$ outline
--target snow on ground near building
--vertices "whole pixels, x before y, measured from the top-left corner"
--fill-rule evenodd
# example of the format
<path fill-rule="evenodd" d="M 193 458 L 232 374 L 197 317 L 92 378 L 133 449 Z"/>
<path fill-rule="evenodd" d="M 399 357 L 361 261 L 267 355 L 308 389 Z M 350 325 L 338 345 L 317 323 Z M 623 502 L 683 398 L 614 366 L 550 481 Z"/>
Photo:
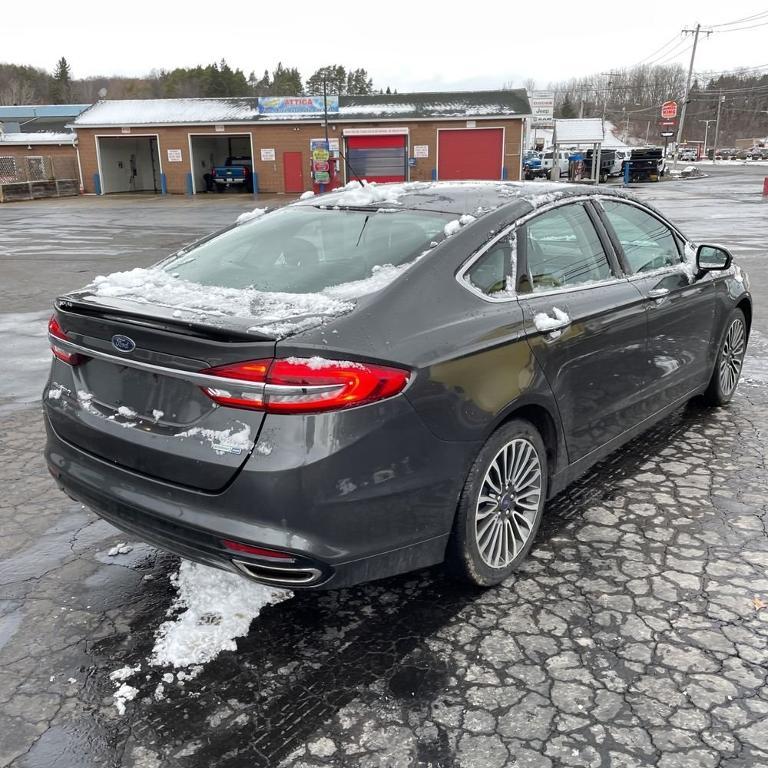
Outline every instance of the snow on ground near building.
<path fill-rule="evenodd" d="M 0 314 L 0 358 L 3 362 L 4 373 L 0 378 L 0 413 L 39 401 L 51 362 L 51 355 L 47 337 L 47 323 L 51 313 L 47 310 L 43 312 L 27 313 L 12 313 Z"/>
<path fill-rule="evenodd" d="M 151 665 L 160 666 L 187 667 L 207 663 L 226 650 L 236 650 L 236 639 L 247 634 L 251 623 L 265 607 L 292 598 L 292 592 L 260 585 L 236 574 L 182 560 L 179 571 L 171 576 L 171 582 L 177 591 L 177 595 L 170 609 L 169 614 L 180 613 L 160 626 L 150 660 Z"/>

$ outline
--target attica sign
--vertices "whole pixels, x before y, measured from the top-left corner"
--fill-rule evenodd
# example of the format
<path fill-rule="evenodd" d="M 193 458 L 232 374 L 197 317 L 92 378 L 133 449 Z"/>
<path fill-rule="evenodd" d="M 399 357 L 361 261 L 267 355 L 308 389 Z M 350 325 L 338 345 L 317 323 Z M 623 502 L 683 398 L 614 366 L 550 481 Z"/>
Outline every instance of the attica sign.
<path fill-rule="evenodd" d="M 258 97 L 258 112 L 265 115 L 272 114 L 278 115 L 283 114 L 323 114 L 325 110 L 323 96 L 274 97 Z M 327 112 L 337 114 L 339 110 L 339 99 L 337 95 L 326 96 Z"/>

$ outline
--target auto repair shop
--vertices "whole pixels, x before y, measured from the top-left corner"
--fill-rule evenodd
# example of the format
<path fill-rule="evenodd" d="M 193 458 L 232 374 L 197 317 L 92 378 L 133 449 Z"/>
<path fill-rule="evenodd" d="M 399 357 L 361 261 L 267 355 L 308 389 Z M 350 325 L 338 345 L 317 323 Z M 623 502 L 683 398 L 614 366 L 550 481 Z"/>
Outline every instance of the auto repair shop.
<path fill-rule="evenodd" d="M 356 178 L 379 182 L 415 180 L 520 179 L 524 118 L 531 113 L 525 89 L 499 91 L 424 93 L 365 96 L 329 96 L 324 104 L 322 96 L 98 101 L 75 120 L 84 191 L 99 194 L 130 192 L 197 194 L 211 190 L 210 175 L 216 166 L 250 163 L 255 191 L 267 193 L 299 193 L 312 188 L 311 145 L 325 137 L 324 113 L 327 108 L 331 167 L 338 168 L 334 186 Z"/>

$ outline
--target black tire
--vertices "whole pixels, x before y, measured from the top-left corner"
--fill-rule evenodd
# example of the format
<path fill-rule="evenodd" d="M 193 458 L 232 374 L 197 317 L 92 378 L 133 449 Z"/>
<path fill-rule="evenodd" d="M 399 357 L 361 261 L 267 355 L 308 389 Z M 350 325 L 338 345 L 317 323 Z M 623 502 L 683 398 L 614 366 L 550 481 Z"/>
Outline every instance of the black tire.
<path fill-rule="evenodd" d="M 748 335 L 747 325 L 745 315 L 741 309 L 735 308 L 727 319 L 719 346 L 714 368 L 709 384 L 704 394 L 704 400 L 708 405 L 716 407 L 722 406 L 730 402 L 738 385 L 741 373 Z"/>
<path fill-rule="evenodd" d="M 499 584 L 518 568 L 525 559 L 533 543 L 540 524 L 547 494 L 548 474 L 546 449 L 539 433 L 527 420 L 515 419 L 503 425 L 491 435 L 472 465 L 460 497 L 453 528 L 446 553 L 446 567 L 453 577 L 476 586 L 487 587 Z M 520 451 L 520 473 L 517 488 L 497 496 L 495 501 L 488 496 L 490 487 L 488 478 L 489 473 L 495 483 L 500 476 L 492 467 L 497 460 L 503 463 L 505 446 L 508 463 L 513 463 L 507 475 L 515 476 L 515 451 Z M 532 457 L 527 465 L 524 458 L 531 450 L 535 452 L 539 475 L 539 493 L 535 493 L 535 463 Z M 489 553 L 488 547 L 494 536 L 498 536 L 499 557 L 495 558 L 496 544 Z M 527 477 L 533 478 L 533 484 L 523 484 Z M 483 502 L 480 497 L 481 491 L 487 500 Z M 498 534 L 492 530 L 496 525 Z"/>

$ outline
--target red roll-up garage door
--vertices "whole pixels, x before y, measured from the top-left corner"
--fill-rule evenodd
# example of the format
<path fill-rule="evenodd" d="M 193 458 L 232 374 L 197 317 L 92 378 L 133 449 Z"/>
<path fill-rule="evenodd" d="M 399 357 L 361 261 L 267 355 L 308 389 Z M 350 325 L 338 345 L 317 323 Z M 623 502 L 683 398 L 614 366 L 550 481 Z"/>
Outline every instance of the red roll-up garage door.
<path fill-rule="evenodd" d="M 364 135 L 346 137 L 347 151 L 347 180 L 353 180 L 356 176 L 362 179 L 379 183 L 405 181 L 407 164 L 406 143 L 407 136 L 403 135 Z"/>
<path fill-rule="evenodd" d="M 503 128 L 486 129 L 440 130 L 438 134 L 438 179 L 443 180 L 482 179 L 500 180 L 502 176 Z"/>

